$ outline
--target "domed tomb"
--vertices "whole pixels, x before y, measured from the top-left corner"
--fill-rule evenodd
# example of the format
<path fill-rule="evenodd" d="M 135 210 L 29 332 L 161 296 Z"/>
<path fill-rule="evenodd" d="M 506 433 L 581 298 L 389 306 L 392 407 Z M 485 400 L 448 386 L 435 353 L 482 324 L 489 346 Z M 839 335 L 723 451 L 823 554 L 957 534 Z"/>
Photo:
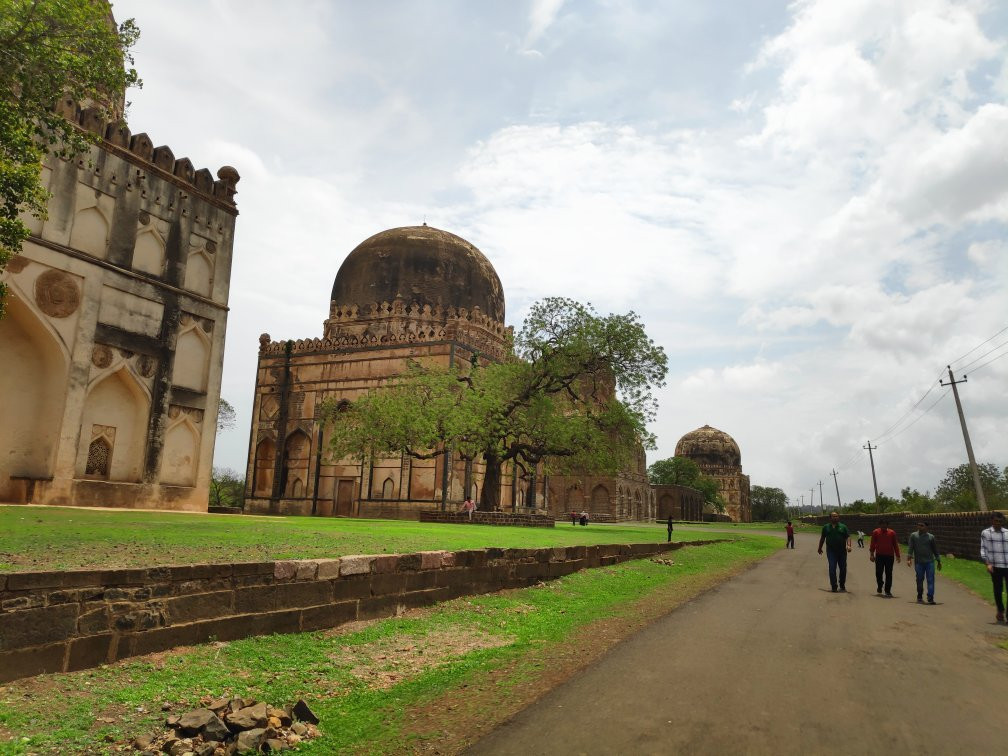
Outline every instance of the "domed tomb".
<path fill-rule="evenodd" d="M 730 435 L 709 425 L 704 426 L 686 434 L 677 442 L 674 455 L 691 459 L 703 470 L 711 470 L 715 468 L 741 469 L 741 456 L 739 447 Z"/>
<path fill-rule="evenodd" d="M 471 311 L 476 308 L 496 322 L 503 323 L 505 311 L 504 297 L 500 280 L 490 261 L 471 243 L 453 234 L 425 225 L 396 228 L 380 232 L 361 243 L 344 260 L 336 276 L 330 301 L 337 306 L 356 305 L 363 314 L 372 303 L 393 302 L 398 296 L 408 304 L 461 308 Z"/>

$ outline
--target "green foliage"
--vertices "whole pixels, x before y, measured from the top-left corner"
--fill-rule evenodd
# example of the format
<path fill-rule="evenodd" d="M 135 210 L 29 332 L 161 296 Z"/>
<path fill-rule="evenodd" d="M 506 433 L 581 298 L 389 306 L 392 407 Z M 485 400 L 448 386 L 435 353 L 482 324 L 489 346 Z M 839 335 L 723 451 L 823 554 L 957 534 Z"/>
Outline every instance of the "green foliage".
<path fill-rule="evenodd" d="M 725 504 L 720 495 L 718 484 L 716 480 L 703 474 L 697 464 L 688 458 L 676 456 L 663 460 L 659 460 L 648 467 L 648 476 L 651 483 L 657 485 L 681 485 L 696 489 L 703 492 L 706 510 L 721 513 L 725 512 Z"/>
<path fill-rule="evenodd" d="M 65 96 L 105 109 L 108 121 L 115 115 L 108 103 L 117 102 L 128 87 L 141 85 L 135 70 L 123 64 L 134 62 L 129 52 L 140 33 L 131 19 L 114 28 L 106 3 L 89 0 L 4 0 L 0 5 L 0 271 L 19 250 L 29 231 L 21 219 L 23 214 L 44 218 L 48 194 L 40 182 L 40 165 L 46 151 L 52 149 L 63 155 L 81 153 L 93 137 L 65 121 L 51 109 Z M 0 308 L 4 291 L 0 287 Z"/>
<path fill-rule="evenodd" d="M 904 487 L 901 491 L 900 501 L 894 505 L 892 509 L 888 509 L 885 511 L 907 511 L 921 514 L 935 511 L 936 503 L 932 496 L 927 492 L 922 493 L 915 489 Z"/>
<path fill-rule="evenodd" d="M 211 506 L 244 507 L 245 478 L 229 468 L 213 467 L 210 483 L 210 498 L 209 502 Z"/>
<path fill-rule="evenodd" d="M 754 521 L 778 521 L 786 520 L 788 516 L 787 512 L 788 498 L 785 492 L 780 488 L 755 485 L 751 489 L 750 496 L 752 516 Z"/>
<path fill-rule="evenodd" d="M 549 471 L 561 472 L 588 469 L 601 474 L 617 472 L 632 460 L 638 444 L 654 445 L 645 423 L 653 417 L 655 405 L 652 389 L 662 385 L 667 368 L 664 351 L 650 340 L 635 313 L 601 316 L 589 307 L 567 299 L 548 298 L 534 305 L 515 342 L 515 354 L 502 362 L 480 365 L 477 359 L 451 369 L 416 364 L 394 384 L 373 390 L 351 404 L 328 402 L 323 411 L 331 428 L 330 452 L 334 458 L 407 454 L 415 458 L 432 458 L 450 450 L 468 460 L 482 455 L 487 471 L 480 504 L 484 510 L 498 507 L 501 466 L 510 461 L 529 471 L 543 463 Z"/>
<path fill-rule="evenodd" d="M 974 511 L 979 509 L 970 465 L 965 463 L 949 469 L 936 489 L 934 497 L 939 511 Z M 993 463 L 978 463 L 977 468 L 988 509 L 1003 509 L 1008 507 L 1008 468 L 1000 470 Z"/>

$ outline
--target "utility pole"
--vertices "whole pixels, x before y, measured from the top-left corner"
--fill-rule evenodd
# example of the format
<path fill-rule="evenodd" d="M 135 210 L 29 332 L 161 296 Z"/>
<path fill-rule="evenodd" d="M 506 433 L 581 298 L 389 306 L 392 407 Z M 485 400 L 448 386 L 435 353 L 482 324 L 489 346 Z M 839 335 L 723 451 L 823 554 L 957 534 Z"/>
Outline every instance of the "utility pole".
<path fill-rule="evenodd" d="M 968 432 L 964 414 L 957 389 L 957 384 L 968 382 L 965 373 L 961 381 L 955 381 L 950 366 L 947 366 L 949 374 L 949 383 L 947 384 L 940 380 L 940 385 L 945 386 L 950 385 L 952 388 L 964 438 L 980 511 L 988 511 L 976 463 Z"/>
<path fill-rule="evenodd" d="M 870 460 L 875 498 L 876 508 L 876 512 L 880 512 L 879 501 L 879 497 L 875 471 L 872 453 L 873 449 L 878 449 L 877 445 L 873 447 L 869 440 L 866 446 L 861 447 L 869 451 Z"/>
<path fill-rule="evenodd" d="M 825 514 L 825 511 L 823 498 L 822 481 L 820 480 L 818 484 L 820 491 L 820 504 L 823 514 Z"/>
<path fill-rule="evenodd" d="M 836 490 L 838 505 L 838 509 L 843 507 L 840 498 L 837 480 L 837 473 L 834 468 L 831 473 L 834 478 L 834 481 Z"/>
<path fill-rule="evenodd" d="M 811 508 L 814 512 L 814 487 L 813 487 L 811 488 L 810 489 L 810 510 Z"/>

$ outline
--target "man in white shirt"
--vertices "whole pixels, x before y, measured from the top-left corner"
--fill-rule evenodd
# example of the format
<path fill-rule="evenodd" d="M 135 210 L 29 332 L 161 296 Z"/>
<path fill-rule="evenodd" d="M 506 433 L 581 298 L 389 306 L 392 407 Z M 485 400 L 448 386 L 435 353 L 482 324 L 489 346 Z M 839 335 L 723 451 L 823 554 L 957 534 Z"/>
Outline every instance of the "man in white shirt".
<path fill-rule="evenodd" d="M 996 621 L 1000 622 L 1005 620 L 1005 607 L 1002 595 L 1005 583 L 1008 578 L 1008 530 L 1004 529 L 1005 517 L 1001 512 L 993 512 L 991 516 L 992 525 L 981 532 L 981 558 L 986 565 L 992 579 L 994 596 L 997 608 Z"/>

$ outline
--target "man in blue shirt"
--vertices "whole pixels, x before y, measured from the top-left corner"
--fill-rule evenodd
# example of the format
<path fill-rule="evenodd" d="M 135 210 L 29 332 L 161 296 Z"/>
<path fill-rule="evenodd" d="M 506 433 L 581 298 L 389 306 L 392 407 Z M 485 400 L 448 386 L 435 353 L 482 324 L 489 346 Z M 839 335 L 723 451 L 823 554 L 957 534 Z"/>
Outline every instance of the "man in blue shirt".
<path fill-rule="evenodd" d="M 839 521 L 839 513 L 835 511 L 830 514 L 830 520 L 822 529 L 821 536 L 817 552 L 822 555 L 825 542 L 831 588 L 834 593 L 838 591 L 846 592 L 847 555 L 851 550 L 851 543 L 849 531 L 845 525 Z M 837 575 L 839 569 L 839 582 Z"/>

